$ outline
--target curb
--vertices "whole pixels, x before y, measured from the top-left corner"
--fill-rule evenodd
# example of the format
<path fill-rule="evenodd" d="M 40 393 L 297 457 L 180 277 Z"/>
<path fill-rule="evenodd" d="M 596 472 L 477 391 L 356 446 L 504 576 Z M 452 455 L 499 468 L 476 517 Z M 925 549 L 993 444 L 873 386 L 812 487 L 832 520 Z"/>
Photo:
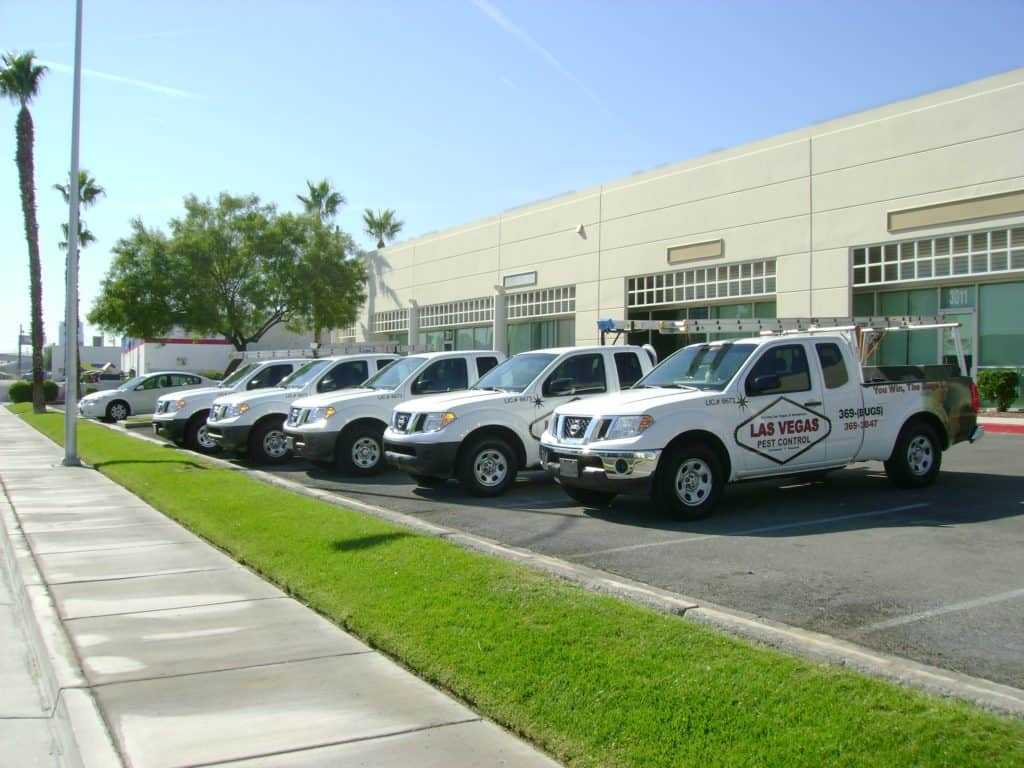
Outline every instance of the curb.
<path fill-rule="evenodd" d="M 48 589 L 41 576 L 30 546 L 18 522 L 12 505 L 0 478 L 2 514 L 0 518 L 0 535 L 18 612 L 26 629 L 27 639 L 43 684 L 43 694 L 53 728 L 60 745 L 61 765 L 77 768 L 122 768 L 123 764 L 82 671 L 79 661 L 65 632 Z"/>
<path fill-rule="evenodd" d="M 831 665 L 847 667 L 866 674 L 947 698 L 958 698 L 992 711 L 1024 719 L 1024 690 L 940 668 L 866 648 L 855 643 L 710 603 L 702 603 L 693 598 L 596 569 L 508 545 L 326 491 L 314 488 L 255 469 L 249 469 L 215 457 L 201 456 L 221 468 L 241 472 L 268 484 L 341 507 L 355 509 L 426 535 L 445 539 L 459 546 L 522 564 L 529 568 L 570 581 L 589 591 L 606 594 L 716 628 L 732 635 L 794 655 Z M 104 427 L 165 448 L 182 450 L 167 442 L 114 425 L 99 423 Z"/>

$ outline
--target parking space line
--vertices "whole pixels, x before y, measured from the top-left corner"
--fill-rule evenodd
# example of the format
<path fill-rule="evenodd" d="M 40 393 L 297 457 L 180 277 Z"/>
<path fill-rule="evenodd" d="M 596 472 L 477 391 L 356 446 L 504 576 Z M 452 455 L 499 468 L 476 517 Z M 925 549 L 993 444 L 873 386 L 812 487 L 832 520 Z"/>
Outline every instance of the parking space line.
<path fill-rule="evenodd" d="M 1024 588 L 1011 591 L 951 604 L 868 625 L 861 627 L 860 632 L 874 632 L 924 620 L 947 614 L 984 606 L 1024 596 Z"/>
<path fill-rule="evenodd" d="M 724 534 L 709 534 L 685 537 L 662 541 L 622 546 L 582 553 L 567 555 L 568 560 L 635 550 L 728 537 L 732 537 L 779 531 L 793 528 L 813 526 L 883 515 L 927 507 L 927 501 L 914 504 L 874 511 L 794 522 L 741 530 Z"/>

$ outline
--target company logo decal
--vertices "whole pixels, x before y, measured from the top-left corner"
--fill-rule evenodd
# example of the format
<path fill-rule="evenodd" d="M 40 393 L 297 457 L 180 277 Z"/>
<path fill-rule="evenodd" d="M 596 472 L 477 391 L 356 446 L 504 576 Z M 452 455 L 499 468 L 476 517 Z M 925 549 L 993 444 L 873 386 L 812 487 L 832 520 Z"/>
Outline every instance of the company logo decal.
<path fill-rule="evenodd" d="M 780 465 L 784 464 L 799 456 L 826 438 L 831 433 L 831 422 L 827 417 L 789 399 L 781 397 L 739 425 L 734 432 L 735 441 L 741 446 Z"/>

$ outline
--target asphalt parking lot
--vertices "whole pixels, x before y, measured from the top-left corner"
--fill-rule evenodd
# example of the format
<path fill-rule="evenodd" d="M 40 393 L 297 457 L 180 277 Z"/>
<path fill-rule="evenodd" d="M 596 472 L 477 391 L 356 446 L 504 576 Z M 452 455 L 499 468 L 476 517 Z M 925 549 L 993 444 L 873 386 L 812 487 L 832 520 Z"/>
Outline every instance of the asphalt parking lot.
<path fill-rule="evenodd" d="M 453 480 L 440 489 L 419 489 L 402 474 L 392 471 L 371 479 L 344 479 L 297 461 L 272 471 L 286 478 L 502 542 L 585 564 L 712 603 L 847 639 L 876 649 L 1018 687 L 1024 687 L 1024 461 L 1024 437 L 989 434 L 978 446 L 959 445 L 947 452 L 938 484 L 922 491 L 898 490 L 889 484 L 880 464 L 861 465 L 813 483 L 773 481 L 733 485 L 713 518 L 693 523 L 679 522 L 643 501 L 619 497 L 609 509 L 581 510 L 541 473 L 527 473 L 502 499 L 482 500 L 465 495 Z"/>

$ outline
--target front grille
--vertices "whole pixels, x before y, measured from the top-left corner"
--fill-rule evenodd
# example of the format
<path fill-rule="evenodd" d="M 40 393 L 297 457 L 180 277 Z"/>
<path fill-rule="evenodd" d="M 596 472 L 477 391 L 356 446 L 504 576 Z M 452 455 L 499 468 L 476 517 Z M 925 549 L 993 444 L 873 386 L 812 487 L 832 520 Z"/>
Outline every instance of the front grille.
<path fill-rule="evenodd" d="M 305 409 L 294 407 L 289 409 L 289 415 L 286 423 L 290 426 L 297 426 L 302 423 L 302 421 L 305 415 Z"/>
<path fill-rule="evenodd" d="M 159 401 L 157 405 L 156 413 L 161 414 L 167 412 L 170 402 L 168 401 Z"/>
<path fill-rule="evenodd" d="M 583 417 L 567 416 L 562 418 L 562 437 L 572 440 L 582 440 L 592 420 L 591 417 Z"/>
<path fill-rule="evenodd" d="M 218 420 L 223 418 L 226 409 L 226 405 L 214 405 L 212 409 L 212 416 L 213 420 Z"/>
<path fill-rule="evenodd" d="M 401 432 L 407 432 L 411 419 L 411 413 L 399 412 L 395 416 L 395 430 Z"/>

